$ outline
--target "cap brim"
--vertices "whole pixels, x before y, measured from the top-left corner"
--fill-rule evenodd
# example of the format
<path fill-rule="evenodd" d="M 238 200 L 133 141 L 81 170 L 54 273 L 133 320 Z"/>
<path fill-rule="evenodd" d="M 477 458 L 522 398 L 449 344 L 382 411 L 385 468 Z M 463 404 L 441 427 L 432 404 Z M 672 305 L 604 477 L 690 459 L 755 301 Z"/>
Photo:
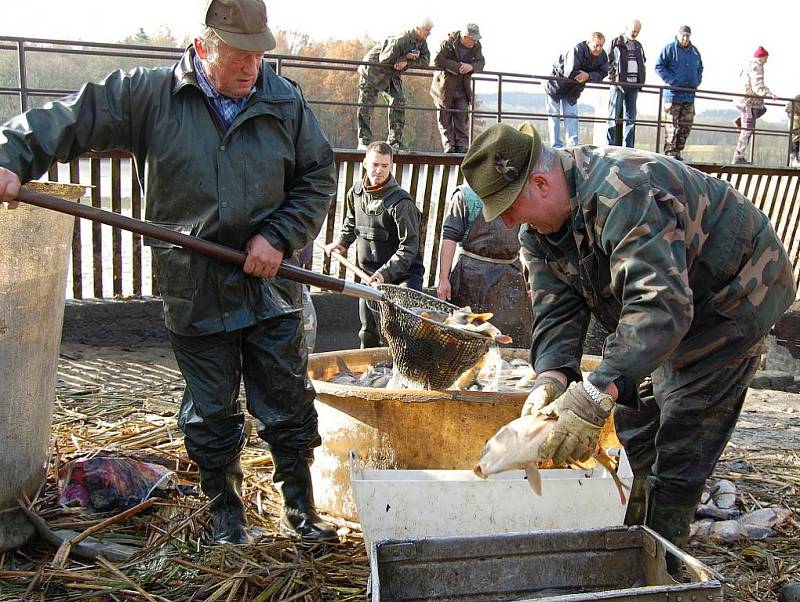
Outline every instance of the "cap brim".
<path fill-rule="evenodd" d="M 531 147 L 531 151 L 523 167 L 524 176 L 517 179 L 518 180 L 504 188 L 494 196 L 499 197 L 498 202 L 492 203 L 491 209 L 485 199 L 482 210 L 485 221 L 490 222 L 497 218 L 511 206 L 520 194 L 527 181 L 531 165 L 531 160 L 533 155 L 536 151 L 536 145 L 532 143 Z M 524 122 L 516 129 L 532 138 L 534 137 L 534 130 L 529 122 Z"/>
<path fill-rule="evenodd" d="M 272 50 L 276 47 L 276 40 L 268 26 L 265 31 L 252 34 L 233 33 L 217 28 L 212 28 L 215 34 L 227 44 L 234 48 L 250 52 L 264 52 Z"/>

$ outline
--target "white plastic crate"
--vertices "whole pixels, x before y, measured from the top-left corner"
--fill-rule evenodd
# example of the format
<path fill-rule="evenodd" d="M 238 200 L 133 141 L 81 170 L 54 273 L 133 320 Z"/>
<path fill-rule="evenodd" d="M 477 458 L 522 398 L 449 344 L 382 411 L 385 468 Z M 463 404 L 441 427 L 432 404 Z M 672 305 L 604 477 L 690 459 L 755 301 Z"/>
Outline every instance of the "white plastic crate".
<path fill-rule="evenodd" d="M 351 452 L 351 485 L 360 523 L 368 549 L 371 543 L 388 539 L 403 539 L 442 536 L 473 536 L 503 533 L 609 527 L 623 524 L 633 474 L 624 451 L 620 450 L 618 475 L 625 487 L 626 504 L 621 503 L 618 490 L 608 471 L 600 465 L 591 470 L 569 469 L 542 470 L 542 496 L 537 496 L 530 487 L 523 471 L 512 471 L 493 476 L 484 481 L 468 470 L 374 470 L 362 468 L 355 453 Z"/>

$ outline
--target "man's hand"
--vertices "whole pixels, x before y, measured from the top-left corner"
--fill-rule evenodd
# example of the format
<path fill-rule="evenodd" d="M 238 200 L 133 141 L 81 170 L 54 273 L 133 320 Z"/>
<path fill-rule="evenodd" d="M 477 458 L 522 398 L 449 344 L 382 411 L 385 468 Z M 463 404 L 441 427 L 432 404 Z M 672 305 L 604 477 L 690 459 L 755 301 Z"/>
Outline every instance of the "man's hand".
<path fill-rule="evenodd" d="M 520 416 L 524 416 L 538 413 L 541 409 L 550 404 L 563 395 L 566 391 L 566 377 L 563 381 L 559 378 L 551 374 L 554 371 L 547 371 L 551 373 L 545 372 L 537 377 L 533 387 L 524 404 Z"/>
<path fill-rule="evenodd" d="M 19 192 L 21 184 L 18 176 L 13 172 L 0 166 L 0 204 L 7 204 L 9 209 L 15 209 L 19 204 L 16 198 Z"/>
<path fill-rule="evenodd" d="M 459 70 L 459 74 L 465 74 L 469 73 L 473 71 L 473 68 L 471 64 L 465 63 L 460 63 Z"/>
<path fill-rule="evenodd" d="M 405 58 L 409 60 L 415 60 L 419 57 L 420 53 L 420 49 L 415 49 L 407 53 Z"/>
<path fill-rule="evenodd" d="M 451 297 L 451 286 L 450 282 L 448 278 L 440 275 L 439 284 L 437 290 L 437 298 L 446 301 L 450 301 Z"/>
<path fill-rule="evenodd" d="M 342 245 L 337 242 L 333 242 L 324 246 L 324 251 L 326 255 L 330 256 L 335 253 L 338 253 L 342 255 L 346 255 L 347 249 Z"/>
<path fill-rule="evenodd" d="M 583 71 L 579 71 L 574 77 L 575 80 L 580 83 L 583 83 L 589 80 L 589 74 Z"/>
<path fill-rule="evenodd" d="M 400 71 L 404 70 L 408 64 L 406 60 L 401 60 L 395 63 L 394 64 L 394 69 Z"/>
<path fill-rule="evenodd" d="M 259 233 L 250 239 L 245 246 L 247 253 L 247 257 L 242 270 L 248 275 L 261 278 L 271 278 L 275 276 L 283 259 L 283 253 L 274 247 L 262 236 Z"/>
<path fill-rule="evenodd" d="M 385 281 L 383 274 L 379 271 L 375 271 L 367 282 L 368 285 L 375 285 L 384 283 Z"/>
<path fill-rule="evenodd" d="M 581 382 L 573 382 L 564 394 L 554 402 L 539 410 L 539 414 L 557 418 L 558 422 L 547 439 L 541 446 L 539 452 L 540 459 L 552 459 L 556 465 L 563 465 L 570 461 L 586 461 L 597 448 L 601 428 L 611 412 L 604 410 L 591 399 Z"/>

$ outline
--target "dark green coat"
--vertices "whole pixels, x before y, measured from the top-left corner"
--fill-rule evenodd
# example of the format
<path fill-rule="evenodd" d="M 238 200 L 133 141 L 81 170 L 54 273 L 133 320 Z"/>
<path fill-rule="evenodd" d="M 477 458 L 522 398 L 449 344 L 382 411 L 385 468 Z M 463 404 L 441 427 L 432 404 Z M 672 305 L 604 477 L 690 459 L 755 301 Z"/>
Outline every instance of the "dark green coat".
<path fill-rule="evenodd" d="M 331 147 L 298 89 L 263 62 L 255 90 L 245 108 L 226 132 L 195 80 L 191 47 L 174 67 L 113 72 L 101 82 L 86 84 L 78 93 L 12 119 L 0 129 L 0 163 L 26 181 L 41 176 L 54 160 L 66 162 L 89 150 L 127 150 L 132 152 L 147 196 L 146 219 L 157 224 L 241 250 L 253 235 L 260 234 L 289 258 L 317 236 L 335 188 L 334 158 Z M 301 308 L 300 285 L 278 278 L 270 280 L 245 277 L 241 268 L 156 241 L 151 242 L 169 329 L 180 334 L 195 335 L 236 330 L 263 319 Z"/>
<path fill-rule="evenodd" d="M 462 88 L 468 101 L 472 102 L 472 74 L 482 72 L 485 66 L 485 62 L 480 41 L 476 41 L 475 45 L 470 50 L 461 46 L 460 32 L 456 31 L 449 34 L 447 38 L 441 43 L 433 62 L 438 70 L 434 72 L 430 92 L 438 106 L 449 108 L 457 88 Z M 461 61 L 469 64 L 474 68 L 472 72 L 465 74 L 460 74 L 459 69 Z M 459 56 L 457 46 L 466 52 L 466 59 L 462 61 Z"/>
<path fill-rule="evenodd" d="M 662 155 L 629 149 L 580 146 L 558 152 L 570 192 L 571 218 L 561 232 L 544 236 L 527 226 L 519 236 L 530 273 L 534 322 L 532 348 L 535 372 L 563 368 L 578 376 L 581 351 L 591 312 L 612 334 L 607 338 L 602 360 L 589 378 L 600 389 L 622 376 L 636 383 L 663 364 L 677 370 L 702 361 L 707 370 L 742 356 L 764 337 L 796 297 L 791 261 L 766 216 L 729 184 Z"/>

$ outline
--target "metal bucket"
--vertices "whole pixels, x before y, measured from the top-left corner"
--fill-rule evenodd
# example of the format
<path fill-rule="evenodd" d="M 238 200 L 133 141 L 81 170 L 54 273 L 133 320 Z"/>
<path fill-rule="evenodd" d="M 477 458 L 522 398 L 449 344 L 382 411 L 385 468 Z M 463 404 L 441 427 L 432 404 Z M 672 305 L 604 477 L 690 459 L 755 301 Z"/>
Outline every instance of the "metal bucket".
<path fill-rule="evenodd" d="M 518 417 L 528 392 L 509 392 L 401 390 L 348 386 L 327 381 L 341 371 L 361 372 L 378 362 L 391 362 L 387 348 L 327 352 L 310 355 L 309 372 L 316 390 L 316 406 L 319 416 L 319 428 L 323 443 L 315 452 L 315 461 L 311 468 L 317 505 L 327 513 L 355 520 L 357 515 L 351 489 L 349 469 L 349 453 L 352 448 L 373 469 L 437 469 L 452 470 L 471 469 L 486 442 L 504 425 Z M 529 351 L 521 349 L 501 350 L 503 359 L 528 359 Z M 582 363 L 585 370 L 592 370 L 600 359 L 595 356 L 584 356 Z M 611 425 L 611 432 L 604 436 L 615 436 Z"/>
<path fill-rule="evenodd" d="M 74 218 L 58 213 L 24 205 L 14 210 L 0 209 L 0 450 L 0 509 L 18 505 L 16 499 L 22 495 L 33 495 L 45 478 L 46 473 L 65 296 L 68 261 Z M 84 186 L 63 184 L 31 183 L 28 187 L 76 201 L 83 195 Z"/>

